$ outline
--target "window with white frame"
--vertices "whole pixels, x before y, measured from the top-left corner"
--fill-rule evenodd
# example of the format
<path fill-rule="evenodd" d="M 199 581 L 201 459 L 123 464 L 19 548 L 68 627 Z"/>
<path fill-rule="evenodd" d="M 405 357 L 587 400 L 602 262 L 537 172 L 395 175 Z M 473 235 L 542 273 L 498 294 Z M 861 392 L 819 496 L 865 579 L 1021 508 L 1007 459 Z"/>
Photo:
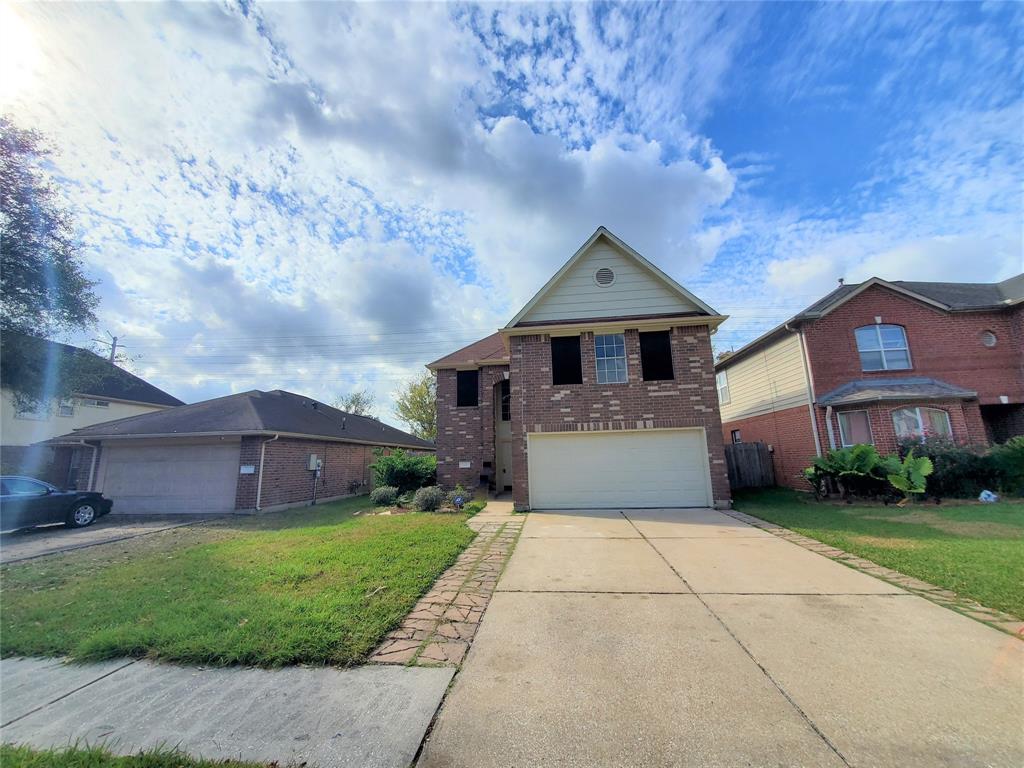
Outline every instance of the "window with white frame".
<path fill-rule="evenodd" d="M 597 380 L 598 384 L 615 383 L 623 383 L 628 380 L 626 362 L 624 338 L 624 334 L 605 334 L 603 335 L 595 335 L 595 349 Z"/>
<path fill-rule="evenodd" d="M 66 398 L 61 400 L 60 401 L 58 407 L 58 416 L 63 417 L 72 417 L 74 414 L 74 401 L 70 398 Z"/>
<path fill-rule="evenodd" d="M 841 442 L 843 447 L 861 444 L 872 444 L 873 442 L 868 412 L 864 410 L 856 410 L 852 411 L 841 411 L 837 413 Z"/>
<path fill-rule="evenodd" d="M 721 371 L 716 374 L 716 383 L 720 405 L 729 403 L 731 399 L 728 380 L 727 371 Z"/>
<path fill-rule="evenodd" d="M 952 433 L 951 425 L 948 413 L 942 409 L 923 407 L 909 407 L 893 411 L 892 416 L 895 434 L 898 439 L 923 439 L 927 437 L 939 437 L 952 438 Z"/>
<path fill-rule="evenodd" d="M 91 398 L 85 398 L 80 401 L 82 405 L 91 407 L 106 408 L 110 406 L 110 402 L 106 400 L 102 400 Z"/>
<path fill-rule="evenodd" d="M 909 350 L 905 330 L 902 326 L 896 325 L 876 324 L 855 329 L 855 337 L 863 371 L 902 370 L 911 368 Z"/>

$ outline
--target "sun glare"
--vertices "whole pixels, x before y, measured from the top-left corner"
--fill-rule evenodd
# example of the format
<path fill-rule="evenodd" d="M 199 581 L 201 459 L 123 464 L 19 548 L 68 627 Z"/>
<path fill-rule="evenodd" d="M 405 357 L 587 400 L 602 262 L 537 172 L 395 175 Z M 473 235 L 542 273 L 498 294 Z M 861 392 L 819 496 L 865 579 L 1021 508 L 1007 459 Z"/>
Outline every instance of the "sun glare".
<path fill-rule="evenodd" d="M 28 88 L 34 72 L 38 53 L 35 39 L 31 29 L 10 4 L 0 2 L 0 104 L 7 104 Z"/>

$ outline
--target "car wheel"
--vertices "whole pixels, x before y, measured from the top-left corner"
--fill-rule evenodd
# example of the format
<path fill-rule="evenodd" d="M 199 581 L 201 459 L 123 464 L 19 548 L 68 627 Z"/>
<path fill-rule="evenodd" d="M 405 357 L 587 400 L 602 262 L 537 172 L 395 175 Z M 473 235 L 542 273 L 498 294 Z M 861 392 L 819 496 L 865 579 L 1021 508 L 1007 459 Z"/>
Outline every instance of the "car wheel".
<path fill-rule="evenodd" d="M 74 528 L 78 528 L 85 527 L 92 524 L 96 520 L 97 514 L 96 506 L 86 502 L 74 506 L 68 516 L 66 521 L 67 527 Z"/>

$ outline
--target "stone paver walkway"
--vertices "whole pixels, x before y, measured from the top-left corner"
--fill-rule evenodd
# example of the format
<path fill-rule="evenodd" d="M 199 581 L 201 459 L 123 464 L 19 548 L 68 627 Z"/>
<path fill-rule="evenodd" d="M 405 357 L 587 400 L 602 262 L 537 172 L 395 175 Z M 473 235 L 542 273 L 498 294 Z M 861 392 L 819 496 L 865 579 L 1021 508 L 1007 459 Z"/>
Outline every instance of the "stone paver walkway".
<path fill-rule="evenodd" d="M 512 503 L 505 501 L 491 501 L 483 511 L 469 520 L 468 525 L 479 533 L 477 538 L 436 582 L 430 592 L 421 599 L 399 627 L 391 632 L 370 658 L 370 663 L 427 666 L 457 666 L 464 659 L 500 576 L 517 540 L 525 517 L 512 514 Z"/>
<path fill-rule="evenodd" d="M 1017 617 L 982 605 L 948 590 L 901 573 L 778 525 L 735 510 L 726 510 L 725 514 L 809 550 L 907 590 L 922 597 L 1024 640 L 1024 621 Z"/>

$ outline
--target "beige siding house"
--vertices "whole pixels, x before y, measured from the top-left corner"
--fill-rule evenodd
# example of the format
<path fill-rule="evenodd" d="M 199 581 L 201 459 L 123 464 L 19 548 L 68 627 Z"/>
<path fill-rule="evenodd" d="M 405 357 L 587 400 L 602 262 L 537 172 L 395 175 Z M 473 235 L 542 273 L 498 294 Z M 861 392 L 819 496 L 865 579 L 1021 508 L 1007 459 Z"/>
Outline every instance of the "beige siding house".
<path fill-rule="evenodd" d="M 754 354 L 719 372 L 717 377 L 723 423 L 758 416 L 810 403 L 810 387 L 799 336 L 793 334 L 765 347 Z"/>

